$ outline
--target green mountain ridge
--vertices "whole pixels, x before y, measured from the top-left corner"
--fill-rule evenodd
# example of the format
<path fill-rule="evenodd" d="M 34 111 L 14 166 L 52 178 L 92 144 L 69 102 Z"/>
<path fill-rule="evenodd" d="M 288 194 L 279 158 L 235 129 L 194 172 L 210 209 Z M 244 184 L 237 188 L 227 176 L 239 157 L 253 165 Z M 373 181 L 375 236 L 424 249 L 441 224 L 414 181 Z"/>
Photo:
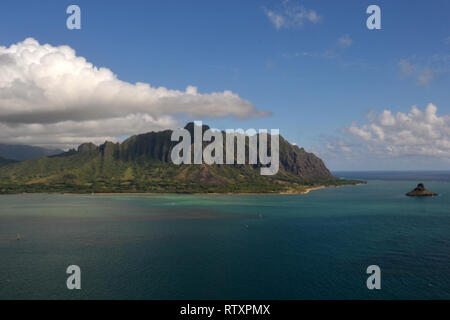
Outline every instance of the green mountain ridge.
<path fill-rule="evenodd" d="M 271 176 L 260 176 L 261 164 L 251 165 L 225 165 L 188 164 L 176 165 L 171 162 L 171 150 L 178 142 L 171 142 L 171 129 L 159 132 L 151 132 L 130 137 L 122 143 L 106 142 L 100 146 L 90 143 L 81 144 L 77 150 L 71 150 L 62 154 L 3 165 L 0 171 L 0 193 L 37 192 L 96 193 L 124 193 L 153 192 L 184 193 L 223 193 L 227 192 L 240 193 L 301 193 L 314 186 L 355 184 L 359 181 L 337 179 L 333 177 L 321 159 L 299 147 L 292 145 L 280 136 L 280 168 L 278 174 Z M 185 127 L 193 133 L 193 123 Z M 246 149 L 248 158 L 248 141 L 246 141 Z M 203 131 L 210 127 L 204 126 Z M 224 146 L 224 156 L 226 151 Z"/>

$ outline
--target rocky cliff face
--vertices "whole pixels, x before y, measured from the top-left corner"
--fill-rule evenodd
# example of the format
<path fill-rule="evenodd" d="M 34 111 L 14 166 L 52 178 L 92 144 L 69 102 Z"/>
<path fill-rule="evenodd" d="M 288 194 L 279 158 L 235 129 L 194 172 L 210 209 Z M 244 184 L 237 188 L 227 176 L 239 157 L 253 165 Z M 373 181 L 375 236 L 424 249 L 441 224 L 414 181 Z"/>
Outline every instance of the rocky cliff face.
<path fill-rule="evenodd" d="M 330 172 L 322 160 L 312 153 L 308 153 L 302 148 L 292 145 L 280 136 L 280 167 L 286 171 L 296 176 L 306 179 L 328 178 L 332 177 Z"/>
<path fill-rule="evenodd" d="M 93 143 L 84 143 L 79 146 L 77 150 L 79 152 L 85 152 L 97 150 L 98 146 Z"/>
<path fill-rule="evenodd" d="M 179 141 L 171 142 L 172 130 L 158 131 L 134 136 L 121 143 L 106 142 L 99 146 L 89 143 L 80 145 L 77 150 L 72 150 L 63 154 L 50 157 L 26 161 L 2 167 L 0 171 L 0 183 L 16 186 L 11 190 L 32 190 L 33 192 L 58 191 L 62 190 L 72 192 L 195 192 L 300 192 L 308 186 L 317 185 L 337 185 L 355 183 L 334 178 L 321 159 L 299 147 L 292 145 L 280 136 L 280 165 L 278 173 L 272 176 L 261 176 L 260 171 L 261 164 L 229 165 L 190 165 L 186 164 L 176 165 L 171 162 L 171 151 Z M 186 129 L 193 133 L 193 124 L 187 124 Z M 204 126 L 204 131 L 209 127 Z"/>
<path fill-rule="evenodd" d="M 141 158 L 145 158 L 149 160 L 157 160 L 169 163 L 172 161 L 170 156 L 172 149 L 178 142 L 172 142 L 171 139 L 172 130 L 149 133 L 135 136 L 123 142 L 120 147 L 119 158 L 125 160 L 135 160 Z M 293 175 L 299 178 L 306 179 L 326 179 L 333 177 L 325 165 L 323 161 L 312 153 L 308 153 L 302 148 L 292 145 L 282 137 L 280 135 L 280 171 L 286 174 Z M 194 137 L 194 123 L 188 123 L 185 127 L 191 134 L 192 144 Z M 203 125 L 202 131 L 204 132 L 211 127 Z M 246 141 L 246 153 L 248 157 L 248 141 Z M 260 168 L 260 165 L 251 166 L 248 167 Z M 224 145 L 223 155 L 227 153 Z M 203 142 L 203 147 L 208 144 Z M 223 140 L 225 146 L 225 135 Z M 238 165 L 234 167 L 242 167 Z"/>

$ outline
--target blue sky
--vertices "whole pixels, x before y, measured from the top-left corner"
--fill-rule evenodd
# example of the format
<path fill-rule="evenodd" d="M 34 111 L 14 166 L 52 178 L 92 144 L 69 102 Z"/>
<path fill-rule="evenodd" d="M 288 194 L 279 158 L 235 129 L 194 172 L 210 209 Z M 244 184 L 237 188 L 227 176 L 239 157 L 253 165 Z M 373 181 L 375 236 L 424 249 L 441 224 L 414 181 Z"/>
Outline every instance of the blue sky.
<path fill-rule="evenodd" d="M 258 110 L 270 110 L 271 116 L 241 120 L 233 116 L 218 117 L 205 115 L 205 121 L 218 128 L 278 128 L 285 138 L 321 155 L 331 169 L 416 169 L 429 164 L 435 169 L 447 169 L 450 150 L 447 130 L 450 95 L 449 85 L 450 57 L 450 2 L 445 0 L 423 1 L 207 1 L 102 1 L 49 1 L 3 0 L 0 5 L 0 46 L 8 47 L 31 37 L 43 44 L 49 42 L 52 46 L 67 45 L 96 66 L 110 68 L 120 80 L 132 83 L 142 82 L 177 90 L 185 90 L 188 85 L 196 86 L 201 93 L 219 92 L 230 90 L 251 103 Z M 350 126 L 369 132 L 372 128 L 361 128 L 365 124 L 371 124 L 366 115 L 380 114 L 385 110 L 408 115 L 413 105 L 423 112 L 430 103 L 437 107 L 436 115 L 445 123 L 424 142 L 433 144 L 433 137 L 441 141 L 441 148 L 425 151 L 413 142 L 399 146 L 399 135 L 404 129 L 383 128 L 392 138 L 363 140 L 364 134 L 347 134 Z M 66 29 L 66 7 L 71 4 L 78 4 L 82 11 L 82 30 Z M 382 13 L 382 30 L 366 29 L 366 8 L 373 3 L 379 5 Z M 304 18 L 289 24 L 289 12 L 315 13 L 319 19 Z M 286 24 L 278 26 L 270 20 L 269 12 L 284 18 Z M 190 119 L 183 115 L 175 115 L 180 122 Z"/>

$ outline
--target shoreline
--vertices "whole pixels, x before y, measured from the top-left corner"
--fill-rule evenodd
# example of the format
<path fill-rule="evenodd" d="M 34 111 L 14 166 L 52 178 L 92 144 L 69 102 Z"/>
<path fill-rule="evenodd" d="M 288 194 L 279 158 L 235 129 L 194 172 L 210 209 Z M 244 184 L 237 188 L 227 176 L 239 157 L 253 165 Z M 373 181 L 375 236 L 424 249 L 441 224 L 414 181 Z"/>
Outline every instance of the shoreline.
<path fill-rule="evenodd" d="M 312 191 L 324 189 L 335 188 L 345 187 L 348 186 L 353 186 L 366 185 L 367 183 L 366 181 L 365 183 L 361 183 L 345 185 L 326 185 L 311 187 L 302 192 L 296 192 L 294 189 L 293 191 L 281 192 L 278 194 L 308 194 Z"/>
<path fill-rule="evenodd" d="M 127 196 L 134 195 L 266 195 L 304 195 L 308 194 L 312 191 L 331 188 L 336 188 L 348 186 L 356 186 L 368 184 L 363 182 L 362 183 L 343 185 L 324 185 L 309 187 L 304 190 L 298 190 L 294 189 L 281 192 L 248 192 L 250 193 L 242 192 L 185 192 L 187 193 L 179 192 L 101 192 L 97 193 L 93 192 L 91 193 L 87 192 L 83 193 L 59 192 L 46 192 L 38 193 L 40 192 L 32 193 L 23 192 L 21 193 L 0 193 L 0 196 L 17 195 L 73 195 L 96 196 L 106 196 L 123 195 Z"/>
<path fill-rule="evenodd" d="M 308 194 L 312 191 L 328 188 L 330 188 L 332 187 L 326 186 L 320 186 L 316 187 L 309 188 L 302 194 Z M 337 187 L 337 186 L 333 186 L 332 188 L 338 188 Z"/>

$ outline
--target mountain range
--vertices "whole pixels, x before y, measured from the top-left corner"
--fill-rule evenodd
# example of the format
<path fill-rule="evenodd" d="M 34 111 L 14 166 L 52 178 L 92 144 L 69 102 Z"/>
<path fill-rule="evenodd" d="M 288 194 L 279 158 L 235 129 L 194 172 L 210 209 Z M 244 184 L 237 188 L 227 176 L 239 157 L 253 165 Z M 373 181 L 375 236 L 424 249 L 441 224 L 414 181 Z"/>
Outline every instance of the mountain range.
<path fill-rule="evenodd" d="M 16 162 L 17 161 L 2 158 L 1 156 L 0 158 L 0 166 L 6 165 L 9 164 Z"/>
<path fill-rule="evenodd" d="M 8 144 L 0 144 L 0 157 L 6 159 L 10 160 L 23 161 L 31 159 L 49 156 L 59 154 L 64 152 L 63 150 L 46 148 L 35 146 L 22 145 Z"/>
<path fill-rule="evenodd" d="M 0 170 L 0 193 L 35 192 L 98 193 L 118 193 L 157 192 L 180 193 L 223 193 L 227 192 L 246 193 L 302 193 L 315 186 L 333 186 L 359 183 L 359 181 L 334 178 L 321 159 L 299 147 L 291 144 L 282 137 L 279 137 L 280 161 L 280 168 L 277 174 L 272 176 L 260 176 L 261 164 L 249 165 L 223 165 L 189 164 L 176 165 L 171 162 L 171 150 L 178 142 L 171 141 L 172 130 L 166 130 L 133 136 L 121 143 L 106 142 L 99 146 L 92 143 L 84 143 L 77 148 L 63 153 L 15 163 L 4 162 Z M 184 127 L 193 134 L 194 126 L 192 122 Z M 204 125 L 203 132 L 210 127 Z M 246 146 L 248 151 L 248 140 Z"/>

